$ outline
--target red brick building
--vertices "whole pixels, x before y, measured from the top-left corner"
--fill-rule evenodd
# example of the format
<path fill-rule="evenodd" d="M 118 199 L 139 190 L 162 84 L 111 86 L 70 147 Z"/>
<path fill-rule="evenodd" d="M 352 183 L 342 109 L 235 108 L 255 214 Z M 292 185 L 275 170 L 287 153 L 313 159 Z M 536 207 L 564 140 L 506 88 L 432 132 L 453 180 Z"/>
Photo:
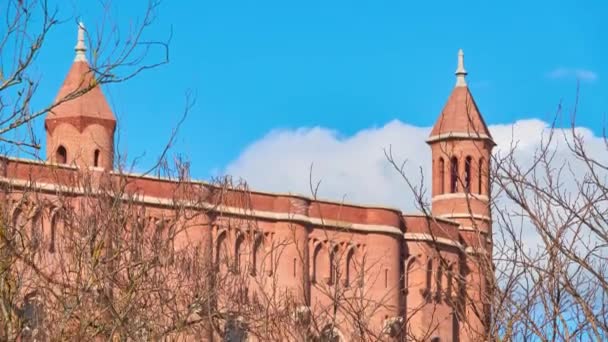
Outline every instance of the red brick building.
<path fill-rule="evenodd" d="M 206 250 L 202 254 L 206 263 L 219 265 L 224 258 L 235 258 L 234 265 L 250 265 L 246 277 L 271 277 L 276 280 L 274 287 L 289 290 L 298 306 L 294 313 L 303 325 L 314 317 L 319 328 L 315 334 L 321 339 L 347 341 L 357 339 L 358 323 L 340 304 L 328 315 L 336 300 L 330 294 L 340 288 L 341 294 L 359 293 L 364 299 L 377 304 L 366 310 L 368 327 L 384 340 L 471 341 L 482 339 L 489 318 L 488 283 L 493 278 L 489 260 L 492 250 L 492 223 L 489 204 L 489 162 L 494 142 L 466 83 L 462 51 L 459 51 L 456 74 L 457 82 L 427 141 L 432 155 L 432 213 L 408 214 L 391 208 L 363 206 L 283 194 L 248 191 L 246 204 L 221 200 L 215 203 L 197 203 L 205 208 L 204 217 L 188 228 L 188 233 L 176 239 L 174 248 L 195 244 Z M 85 56 L 84 33 L 81 28 L 74 61 L 56 99 L 62 102 L 45 118 L 47 162 L 7 158 L 2 163 L 2 180 L 7 190 L 5 197 L 14 225 L 39 220 L 44 243 L 49 246 L 47 253 L 54 254 L 61 246 L 55 245 L 63 231 L 59 223 L 57 197 L 63 195 L 75 199 L 85 195 L 78 181 L 81 174 L 88 174 L 91 192 L 107 183 L 121 183 L 137 204 L 145 209 L 145 217 L 156 222 L 173 215 L 176 195 L 186 183 L 206 191 L 215 185 L 197 182 L 127 174 L 114 170 L 114 145 L 116 120 L 100 88 L 94 84 L 95 76 Z M 279 241 L 289 241 L 281 251 L 280 257 L 265 259 L 259 256 L 265 251 L 269 253 Z M 241 224 L 229 223 L 236 218 L 243 222 L 255 222 L 255 232 Z M 200 338 L 222 340 L 217 329 Z M 36 192 L 37 201 L 22 201 L 24 193 Z M 34 207 L 38 216 L 25 216 L 23 206 Z M 229 266 L 218 266 L 218 272 L 232 272 Z M 270 290 L 258 282 L 257 291 Z M 242 190 L 230 189 L 228 193 L 237 193 Z M 226 324 L 224 330 L 237 329 Z"/>

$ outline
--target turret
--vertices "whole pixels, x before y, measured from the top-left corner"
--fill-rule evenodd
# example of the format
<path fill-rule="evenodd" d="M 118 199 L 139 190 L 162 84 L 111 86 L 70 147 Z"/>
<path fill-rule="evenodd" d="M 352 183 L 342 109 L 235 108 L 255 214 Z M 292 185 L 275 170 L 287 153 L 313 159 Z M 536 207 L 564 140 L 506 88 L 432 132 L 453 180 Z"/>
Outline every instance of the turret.
<path fill-rule="evenodd" d="M 86 57 L 85 30 L 83 23 L 78 24 L 78 40 L 75 48 L 76 54 L 74 61 L 55 100 L 55 107 L 50 111 L 45 120 L 45 128 L 47 135 L 47 161 L 54 163 L 75 165 L 82 168 L 97 167 L 109 170 L 113 169 L 114 149 L 114 135 L 116 124 L 116 120 L 100 87 L 96 81 L 95 72 L 90 66 Z"/>
<path fill-rule="evenodd" d="M 474 340 L 486 332 L 486 323 L 489 313 L 489 285 L 492 275 L 491 259 L 492 247 L 492 224 L 490 210 L 490 195 L 489 176 L 491 152 L 495 144 L 465 80 L 467 73 L 464 67 L 464 55 L 461 49 L 458 54 L 458 63 L 456 73 L 456 84 L 427 141 L 432 151 L 432 214 L 436 216 L 458 222 L 460 239 L 465 247 L 464 260 L 461 272 L 465 280 L 462 289 L 464 309 L 461 313 L 465 322 L 461 341 Z"/>

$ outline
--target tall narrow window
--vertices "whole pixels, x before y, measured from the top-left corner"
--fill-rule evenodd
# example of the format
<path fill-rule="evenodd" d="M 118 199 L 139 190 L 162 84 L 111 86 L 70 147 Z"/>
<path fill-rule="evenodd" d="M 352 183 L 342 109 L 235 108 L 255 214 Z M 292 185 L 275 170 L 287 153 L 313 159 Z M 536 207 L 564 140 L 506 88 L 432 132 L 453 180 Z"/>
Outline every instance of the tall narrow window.
<path fill-rule="evenodd" d="M 385 280 L 385 288 L 388 288 L 388 269 L 385 269 L 384 280 Z"/>
<path fill-rule="evenodd" d="M 483 166 L 484 168 L 484 159 L 482 158 L 480 158 L 478 168 L 478 193 L 481 194 L 483 193 L 483 185 L 484 171 Z"/>
<path fill-rule="evenodd" d="M 251 266 L 251 275 L 254 276 L 258 274 L 258 272 L 263 272 L 263 261 L 264 259 L 262 246 L 263 238 L 260 234 L 255 237 L 254 243 Z"/>
<path fill-rule="evenodd" d="M 332 285 L 336 284 L 337 276 L 337 264 L 336 266 L 337 261 L 336 257 L 337 247 L 330 251 L 329 258 L 330 263 L 329 266 L 330 267 L 329 271 L 329 275 L 328 284 Z"/>
<path fill-rule="evenodd" d="M 350 248 L 347 252 L 346 262 L 345 266 L 346 266 L 344 277 L 344 283 L 345 287 L 347 287 L 351 286 L 351 283 L 353 279 L 354 265 L 353 266 L 354 260 L 354 247 Z"/>
<path fill-rule="evenodd" d="M 38 210 L 34 215 L 31 221 L 31 232 L 30 230 L 31 238 L 30 243 L 33 248 L 37 248 L 39 244 L 42 237 L 43 232 L 42 219 L 42 212 L 39 208 Z"/>
<path fill-rule="evenodd" d="M 452 285 L 453 279 L 453 265 L 450 265 L 447 270 L 447 276 L 446 293 L 446 297 L 447 297 L 449 302 L 451 303 L 453 288 L 453 283 Z"/>
<path fill-rule="evenodd" d="M 65 147 L 60 145 L 57 149 L 56 154 L 56 162 L 60 164 L 66 164 L 67 162 L 67 152 L 65 148 Z"/>
<path fill-rule="evenodd" d="M 443 279 L 443 266 L 440 261 L 437 267 L 436 280 L 436 294 L 438 300 L 439 298 L 440 300 L 443 289 L 442 285 Z"/>
<path fill-rule="evenodd" d="M 451 158 L 450 173 L 450 193 L 454 193 L 458 191 L 458 160 L 455 156 Z"/>
<path fill-rule="evenodd" d="M 220 232 L 216 242 L 216 266 L 218 271 L 223 271 L 226 269 L 226 265 L 228 261 L 226 257 L 228 253 L 226 245 L 226 231 Z"/>
<path fill-rule="evenodd" d="M 99 166 L 100 158 L 100 150 L 98 149 L 97 148 L 94 152 L 94 166 L 97 167 Z"/>
<path fill-rule="evenodd" d="M 429 293 L 430 293 L 432 286 L 432 278 L 433 264 L 432 259 L 429 259 L 427 263 L 426 276 L 426 288 Z"/>
<path fill-rule="evenodd" d="M 465 167 L 464 182 L 465 192 L 470 192 L 471 188 L 471 178 L 472 180 L 471 170 L 472 158 L 468 155 L 465 160 Z"/>
<path fill-rule="evenodd" d="M 321 243 L 318 243 L 314 248 L 313 254 L 313 258 L 312 267 L 313 265 L 312 275 L 311 279 L 313 283 L 315 283 L 319 280 L 316 278 L 320 275 L 318 273 L 320 272 L 319 267 L 319 263 L 321 259 L 320 255 L 323 247 L 322 247 Z"/>
<path fill-rule="evenodd" d="M 55 212 L 51 219 L 50 235 L 49 248 L 49 252 L 54 254 L 55 250 L 55 242 L 57 226 L 59 218 L 59 212 Z"/>
<path fill-rule="evenodd" d="M 441 194 L 445 193 L 445 166 L 444 159 L 440 157 L 438 165 L 439 170 L 438 174 L 439 180 L 439 193 Z"/>
<path fill-rule="evenodd" d="M 237 238 L 235 245 L 235 250 L 233 264 L 233 270 L 236 274 L 241 272 L 241 268 L 244 268 L 243 264 L 243 260 L 246 256 L 246 251 L 244 251 L 244 235 L 240 234 Z"/>

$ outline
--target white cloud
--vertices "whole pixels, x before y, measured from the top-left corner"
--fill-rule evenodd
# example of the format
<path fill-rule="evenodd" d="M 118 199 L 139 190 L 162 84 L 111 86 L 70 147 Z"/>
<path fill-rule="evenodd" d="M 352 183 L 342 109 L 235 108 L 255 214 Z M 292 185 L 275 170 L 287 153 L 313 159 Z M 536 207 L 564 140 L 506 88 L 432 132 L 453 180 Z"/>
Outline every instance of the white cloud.
<path fill-rule="evenodd" d="M 254 190 L 310 195 L 309 171 L 312 164 L 313 180 L 322 182 L 319 189 L 319 198 L 362 204 L 395 207 L 407 212 L 416 211 L 413 195 L 399 175 L 388 163 L 383 151 L 391 146 L 395 156 L 401 160 L 407 159 L 405 170 L 407 177 L 419 183 L 421 174 L 430 175 L 430 149 L 425 142 L 431 128 L 414 126 L 394 120 L 381 127 L 364 129 L 351 136 L 342 136 L 338 132 L 320 127 L 274 131 L 252 144 L 235 160 L 226 167 L 225 173 L 244 178 Z M 515 155 L 521 166 L 529 165 L 542 142 L 546 140 L 550 125 L 540 120 L 530 119 L 502 125 L 493 125 L 489 128 L 498 146 L 495 151 L 498 155 L 506 153 L 514 143 L 517 147 Z M 555 130 L 554 146 L 556 153 L 554 163 L 568 162 L 569 169 L 575 174 L 584 172 L 584 166 L 572 156 L 565 142 L 569 140 L 570 130 Z M 577 127 L 577 132 L 584 136 L 587 148 L 592 155 L 601 157 L 602 162 L 606 161 L 604 141 L 589 129 Z M 575 190 L 575 177 L 566 175 L 561 185 L 564 190 Z M 518 210 L 507 201 L 502 201 L 508 210 Z M 429 191 L 430 179 L 427 175 L 423 181 Z M 524 233 L 532 240 L 533 228 Z"/>
<path fill-rule="evenodd" d="M 387 161 L 383 150 L 392 147 L 393 154 L 400 160 L 407 160 L 405 171 L 412 180 L 420 181 L 420 168 L 425 176 L 429 174 L 431 164 L 430 149 L 425 142 L 430 131 L 430 127 L 420 127 L 409 125 L 398 120 L 394 120 L 381 127 L 363 129 L 352 136 L 344 137 L 335 131 L 320 127 L 285 130 L 275 130 L 246 148 L 239 157 L 227 166 L 225 173 L 244 178 L 253 189 L 276 192 L 287 192 L 310 195 L 309 171 L 312 164 L 313 180 L 322 182 L 320 188 L 320 197 L 334 200 L 374 205 L 383 205 L 400 208 L 405 211 L 414 211 L 414 205 L 405 183 Z M 540 120 L 530 119 L 502 125 L 493 125 L 489 128 L 498 145 L 494 152 L 500 153 L 500 149 L 508 149 L 512 142 L 517 142 L 517 155 L 521 162 L 531 159 L 550 125 Z M 600 137 L 595 137 L 591 131 L 579 128 L 594 144 L 602 146 L 603 142 Z M 565 155 L 568 148 L 564 143 L 557 145 Z M 428 186 L 431 179 L 427 177 L 424 181 Z"/>
<path fill-rule="evenodd" d="M 418 178 L 418 168 L 422 167 L 427 173 L 431 161 L 428 147 L 425 142 L 430 129 L 413 126 L 394 120 L 381 127 L 365 129 L 349 137 L 344 137 L 334 131 L 319 127 L 275 131 L 251 145 L 233 162 L 226 169 L 227 174 L 244 178 L 252 188 L 277 192 L 289 192 L 307 195 L 311 195 L 309 178 L 311 165 L 313 180 L 321 182 L 319 197 L 341 201 L 391 206 L 406 209 L 413 209 L 406 196 L 407 190 L 403 182 L 387 162 L 383 150 L 393 145 L 393 151 L 397 156 L 408 159 L 408 175 Z"/>
<path fill-rule="evenodd" d="M 585 69 L 571 68 L 560 67 L 553 70 L 547 74 L 548 77 L 554 79 L 576 79 L 581 81 L 592 82 L 598 80 L 598 74 L 593 71 Z"/>

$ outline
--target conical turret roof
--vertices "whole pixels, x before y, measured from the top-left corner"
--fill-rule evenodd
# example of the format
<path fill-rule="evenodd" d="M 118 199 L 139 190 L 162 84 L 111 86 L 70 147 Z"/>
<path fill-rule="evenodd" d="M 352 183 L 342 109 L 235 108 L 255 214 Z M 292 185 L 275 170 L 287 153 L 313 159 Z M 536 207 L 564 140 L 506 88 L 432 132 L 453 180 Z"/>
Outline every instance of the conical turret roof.
<path fill-rule="evenodd" d="M 431 132 L 428 142 L 450 138 L 462 138 L 487 139 L 493 142 L 492 137 L 473 97 L 466 83 L 465 77 L 467 74 L 464 68 L 464 55 L 461 49 L 459 52 L 458 67 L 456 71 L 457 81 L 455 86 L 437 120 Z"/>
<path fill-rule="evenodd" d="M 57 106 L 53 108 L 47 116 L 46 120 L 58 120 L 64 118 L 85 118 L 110 122 L 115 122 L 116 120 L 112 111 L 99 85 L 96 84 L 95 72 L 91 68 L 85 56 L 86 47 L 84 43 L 84 27 L 81 22 L 79 25 L 78 40 L 76 47 L 76 57 L 55 99 Z"/>

